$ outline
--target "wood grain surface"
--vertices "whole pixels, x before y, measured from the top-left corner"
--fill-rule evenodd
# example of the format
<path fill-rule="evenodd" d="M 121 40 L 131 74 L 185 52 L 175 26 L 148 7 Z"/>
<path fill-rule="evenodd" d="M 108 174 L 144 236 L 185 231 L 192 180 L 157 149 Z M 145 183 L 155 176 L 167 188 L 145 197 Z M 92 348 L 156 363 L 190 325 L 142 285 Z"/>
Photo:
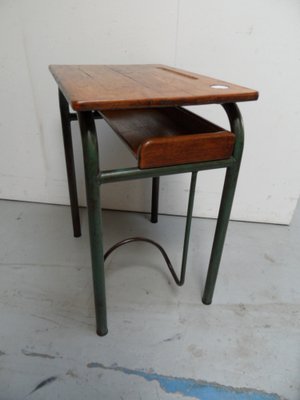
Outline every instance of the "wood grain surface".
<path fill-rule="evenodd" d="M 57 82 L 59 87 L 65 96 L 72 108 L 76 111 L 119 109 L 147 107 L 168 106 L 236 102 L 254 100 L 258 99 L 258 92 L 254 90 L 205 76 L 162 65 L 150 64 L 143 65 L 50 65 L 50 70 Z"/>
<path fill-rule="evenodd" d="M 217 160 L 229 158 L 232 154 L 235 139 L 235 135 L 189 111 L 179 107 L 165 108 L 131 109 L 133 110 L 113 110 L 101 111 L 101 114 L 106 121 L 126 144 L 138 160 L 138 166 L 143 169 L 148 168 L 213 160 Z"/>

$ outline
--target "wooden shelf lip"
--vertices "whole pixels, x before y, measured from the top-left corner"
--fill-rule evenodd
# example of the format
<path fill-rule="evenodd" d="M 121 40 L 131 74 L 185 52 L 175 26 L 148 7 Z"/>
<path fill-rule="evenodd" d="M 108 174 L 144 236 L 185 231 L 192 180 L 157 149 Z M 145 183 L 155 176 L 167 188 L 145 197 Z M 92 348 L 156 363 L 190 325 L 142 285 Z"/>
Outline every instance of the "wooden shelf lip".
<path fill-rule="evenodd" d="M 99 111 L 104 119 L 128 147 L 131 151 L 138 161 L 138 165 L 141 169 L 200 162 L 226 159 L 231 157 L 235 140 L 235 135 L 191 112 L 181 107 L 167 107 L 163 108 L 156 108 L 121 110 L 103 110 Z"/>

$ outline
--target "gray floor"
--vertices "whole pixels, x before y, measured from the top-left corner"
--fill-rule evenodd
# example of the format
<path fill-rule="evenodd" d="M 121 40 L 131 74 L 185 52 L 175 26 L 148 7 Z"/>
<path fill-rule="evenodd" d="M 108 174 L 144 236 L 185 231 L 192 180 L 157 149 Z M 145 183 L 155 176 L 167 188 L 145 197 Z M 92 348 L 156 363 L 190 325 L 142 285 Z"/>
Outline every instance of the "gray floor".
<path fill-rule="evenodd" d="M 229 230 L 213 304 L 205 307 L 201 299 L 215 221 L 200 219 L 193 220 L 191 243 L 186 284 L 181 289 L 174 286 L 158 251 L 147 244 L 129 244 L 111 255 L 106 266 L 109 324 L 109 334 L 102 338 L 95 335 L 93 301 L 86 210 L 81 209 L 83 237 L 76 239 L 72 237 L 68 207 L 5 201 L 0 201 L 1 226 L 0 259 L 1 270 L 0 293 L 0 400 L 37 399 L 144 399 L 239 399 L 285 399 L 300 400 L 300 321 L 299 317 L 300 247 L 300 210 L 299 206 L 291 227 L 232 222 Z M 141 235 L 154 238 L 164 246 L 176 266 L 180 264 L 184 219 L 179 217 L 161 216 L 158 225 L 149 224 L 147 215 L 108 211 L 104 213 L 105 237 L 105 248 L 126 236 Z"/>

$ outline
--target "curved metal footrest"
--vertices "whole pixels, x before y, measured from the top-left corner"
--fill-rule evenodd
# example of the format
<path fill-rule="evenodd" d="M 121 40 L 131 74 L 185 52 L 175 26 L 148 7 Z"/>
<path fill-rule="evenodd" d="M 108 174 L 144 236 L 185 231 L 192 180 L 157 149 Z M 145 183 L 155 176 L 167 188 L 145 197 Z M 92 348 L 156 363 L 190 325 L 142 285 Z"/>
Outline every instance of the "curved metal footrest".
<path fill-rule="evenodd" d="M 113 246 L 106 252 L 104 256 L 104 260 L 116 249 L 121 246 L 131 242 L 138 241 L 146 242 L 151 244 L 158 248 L 163 256 L 165 260 L 169 270 L 175 282 L 179 286 L 183 286 L 185 279 L 186 267 L 188 251 L 192 214 L 194 199 L 196 182 L 197 178 L 197 172 L 192 172 L 190 188 L 190 193 L 189 197 L 187 214 L 185 230 L 183 250 L 180 277 L 176 273 L 170 260 L 166 252 L 161 245 L 150 239 L 139 237 L 128 238 L 117 243 Z"/>
<path fill-rule="evenodd" d="M 129 243 L 138 241 L 150 243 L 151 244 L 158 248 L 162 255 L 175 282 L 178 286 L 182 286 L 184 283 L 184 276 L 183 269 L 184 271 L 183 265 L 181 271 L 180 278 L 178 277 L 168 256 L 166 252 L 161 245 L 154 241 L 153 240 L 141 237 L 133 237 L 131 238 L 125 239 L 119 242 L 114 245 L 108 250 L 106 252 L 104 255 L 104 262 L 110 254 L 119 247 Z"/>

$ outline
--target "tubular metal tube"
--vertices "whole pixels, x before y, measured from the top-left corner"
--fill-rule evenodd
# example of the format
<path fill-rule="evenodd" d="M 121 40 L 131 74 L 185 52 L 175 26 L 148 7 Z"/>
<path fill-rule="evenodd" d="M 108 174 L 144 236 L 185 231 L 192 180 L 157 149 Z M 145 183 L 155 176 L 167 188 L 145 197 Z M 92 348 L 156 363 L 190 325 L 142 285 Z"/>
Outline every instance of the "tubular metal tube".
<path fill-rule="evenodd" d="M 223 168 L 231 166 L 236 162 L 233 156 L 231 158 L 224 160 L 202 162 L 200 163 L 187 164 L 171 166 L 144 169 L 134 168 L 128 168 L 112 170 L 102 171 L 98 176 L 98 183 L 101 184 L 130 180 L 138 179 L 168 175 L 184 173 L 193 172 L 212 169 Z"/>
<path fill-rule="evenodd" d="M 184 283 L 185 279 L 186 267 L 187 259 L 189 244 L 191 225 L 192 217 L 194 201 L 196 184 L 197 180 L 197 172 L 193 172 L 191 178 L 190 189 L 188 205 L 186 221 L 185 233 L 183 250 L 182 261 L 182 265 L 180 281 L 180 285 L 181 287 Z"/>
<path fill-rule="evenodd" d="M 159 188 L 160 178 L 158 177 L 153 177 L 152 182 L 152 193 L 151 212 L 151 222 L 153 223 L 157 223 L 158 219 L 158 214 L 159 194 Z"/>
<path fill-rule="evenodd" d="M 242 118 L 238 108 L 236 104 L 232 103 L 230 104 L 224 104 L 223 106 L 228 116 L 230 123 L 232 132 L 236 134 L 236 140 L 233 155 L 237 162 L 227 170 L 222 195 L 221 201 L 211 254 L 204 292 L 202 300 L 204 304 L 211 304 L 219 268 L 221 258 L 226 234 L 232 206 L 242 156 L 244 139 L 244 132 Z"/>
<path fill-rule="evenodd" d="M 70 121 L 77 121 L 78 119 L 78 117 L 76 113 L 69 113 L 69 117 Z M 100 114 L 98 113 L 100 112 L 94 111 L 93 114 L 93 118 L 96 119 L 103 119 L 102 115 Z"/>
<path fill-rule="evenodd" d="M 77 189 L 75 171 L 74 159 L 73 150 L 73 146 L 71 133 L 71 129 L 69 108 L 68 104 L 64 96 L 59 89 L 59 102 L 61 119 L 63 138 L 64 147 L 66 164 L 68 183 L 69 192 L 71 207 L 71 211 L 73 227 L 73 232 L 75 237 L 80 237 L 81 235 L 80 219 L 77 193 Z"/>
<path fill-rule="evenodd" d="M 103 336 L 107 334 L 106 300 L 105 289 L 104 263 L 103 250 L 102 227 L 102 220 L 99 189 L 97 181 L 97 176 L 99 172 L 99 165 L 98 144 L 94 120 L 91 112 L 78 112 L 78 118 L 81 131 L 83 151 L 87 202 L 88 210 L 89 228 L 91 252 L 94 292 L 97 330 L 98 335 Z"/>

